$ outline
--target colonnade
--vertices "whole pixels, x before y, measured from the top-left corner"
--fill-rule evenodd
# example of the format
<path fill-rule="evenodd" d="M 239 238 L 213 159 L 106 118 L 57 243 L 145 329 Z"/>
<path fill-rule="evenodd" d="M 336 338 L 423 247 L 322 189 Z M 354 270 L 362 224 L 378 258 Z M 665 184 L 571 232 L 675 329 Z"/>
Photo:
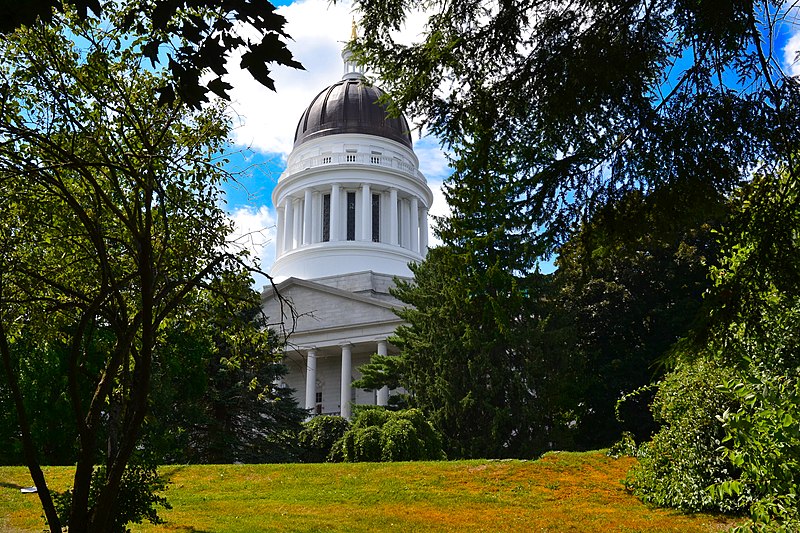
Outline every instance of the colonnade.
<path fill-rule="evenodd" d="M 277 237 L 276 247 L 278 256 L 302 246 L 321 242 L 350 240 L 371 242 L 375 241 L 399 246 L 421 255 L 426 255 L 428 244 L 428 209 L 417 197 L 400 195 L 397 189 L 375 190 L 366 182 L 357 187 L 345 187 L 340 184 L 332 184 L 329 190 L 305 189 L 302 195 L 286 196 L 278 206 Z M 348 193 L 355 193 L 354 234 L 348 236 Z M 379 198 L 378 217 L 373 206 L 373 195 Z M 378 228 L 372 226 L 377 222 Z"/>
<path fill-rule="evenodd" d="M 352 353 L 353 343 L 344 343 L 340 346 L 341 352 L 341 371 L 340 402 L 341 416 L 348 419 L 351 417 L 352 382 Z M 318 352 L 316 348 L 307 349 L 306 358 L 306 376 L 305 407 L 313 413 L 317 403 L 317 362 Z M 389 388 L 385 386 L 377 391 L 376 404 L 382 406 L 388 406 Z M 377 354 L 382 355 L 388 355 L 388 342 L 380 339 L 377 343 Z"/>

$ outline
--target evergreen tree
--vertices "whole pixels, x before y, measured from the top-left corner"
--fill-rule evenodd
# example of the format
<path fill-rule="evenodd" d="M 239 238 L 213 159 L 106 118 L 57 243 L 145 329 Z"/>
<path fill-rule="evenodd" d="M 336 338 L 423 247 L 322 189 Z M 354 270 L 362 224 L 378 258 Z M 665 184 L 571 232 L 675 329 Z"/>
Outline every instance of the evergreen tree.
<path fill-rule="evenodd" d="M 431 249 L 425 261 L 411 267 L 415 277 L 413 282 L 399 282 L 394 294 L 408 306 L 397 313 L 409 324 L 399 327 L 391 342 L 400 348 L 401 354 L 392 364 L 398 371 L 400 384 L 410 391 L 410 404 L 420 409 L 443 436 L 448 457 L 532 457 L 548 449 L 568 446 L 572 416 L 569 391 L 573 375 L 569 360 L 559 357 L 562 353 L 542 350 L 541 338 L 536 335 L 543 308 L 541 297 L 544 280 L 539 274 L 518 279 L 495 265 L 482 269 L 470 262 L 470 256 L 457 254 L 450 247 Z"/>

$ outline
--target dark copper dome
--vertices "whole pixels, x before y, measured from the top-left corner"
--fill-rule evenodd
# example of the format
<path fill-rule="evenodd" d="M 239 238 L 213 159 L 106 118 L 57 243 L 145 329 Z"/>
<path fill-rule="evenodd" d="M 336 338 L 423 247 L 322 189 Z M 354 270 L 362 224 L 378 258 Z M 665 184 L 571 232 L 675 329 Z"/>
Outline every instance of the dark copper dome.
<path fill-rule="evenodd" d="M 345 78 L 320 92 L 312 101 L 301 117 L 297 127 L 294 142 L 294 148 L 307 141 L 329 135 L 345 133 L 355 133 L 375 135 L 396 141 L 412 149 L 412 141 L 408 124 L 404 117 L 389 118 L 384 107 L 378 103 L 379 97 L 385 93 L 376 87 L 367 85 L 359 78 Z"/>

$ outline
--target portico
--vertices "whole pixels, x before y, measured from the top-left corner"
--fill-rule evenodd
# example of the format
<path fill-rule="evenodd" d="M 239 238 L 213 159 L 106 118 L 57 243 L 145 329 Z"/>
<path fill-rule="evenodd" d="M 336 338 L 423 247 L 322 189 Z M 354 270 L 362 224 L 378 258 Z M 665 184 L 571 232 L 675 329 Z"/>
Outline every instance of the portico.
<path fill-rule="evenodd" d="M 297 319 L 285 353 L 285 363 L 290 370 L 284 381 L 285 385 L 296 390 L 298 398 L 305 398 L 301 404 L 313 414 L 335 414 L 350 418 L 352 404 L 388 405 L 389 391 L 386 387 L 378 391 L 356 390 L 351 383 L 361 375 L 357 367 L 368 362 L 373 354 L 391 355 L 397 351 L 387 340 L 402 321 L 391 310 L 401 304 L 387 292 L 393 280 L 390 276 L 366 272 L 312 280 L 288 279 L 277 285 L 281 296 L 297 309 L 305 311 Z M 264 291 L 264 310 L 269 317 L 280 317 L 281 305 L 271 288 Z"/>

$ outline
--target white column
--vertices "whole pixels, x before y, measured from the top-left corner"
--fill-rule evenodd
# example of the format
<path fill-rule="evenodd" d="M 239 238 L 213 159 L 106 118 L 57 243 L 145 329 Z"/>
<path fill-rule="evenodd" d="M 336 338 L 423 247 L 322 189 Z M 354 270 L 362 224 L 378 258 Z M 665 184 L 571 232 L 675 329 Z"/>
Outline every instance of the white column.
<path fill-rule="evenodd" d="M 428 210 L 423 207 L 420 213 L 421 218 L 420 239 L 420 254 L 424 256 L 428 253 L 428 234 L 429 230 L 428 219 Z"/>
<path fill-rule="evenodd" d="M 322 222 L 321 213 L 322 215 L 322 196 L 320 192 L 314 190 L 313 195 L 312 221 L 311 219 L 312 229 L 312 243 L 317 243 L 321 242 Z"/>
<path fill-rule="evenodd" d="M 277 208 L 277 217 L 276 240 L 276 258 L 281 256 L 283 251 L 285 219 L 285 210 L 284 206 L 280 205 Z"/>
<path fill-rule="evenodd" d="M 410 200 L 410 214 L 409 218 L 410 228 L 410 249 L 414 252 L 419 252 L 419 203 L 417 197 L 412 197 Z"/>
<path fill-rule="evenodd" d="M 362 233 L 362 241 L 372 241 L 372 198 L 369 184 L 364 183 L 361 187 L 361 203 L 362 219 L 361 223 Z"/>
<path fill-rule="evenodd" d="M 341 393 L 340 397 L 341 411 L 342 418 L 350 419 L 351 415 L 351 403 L 352 385 L 351 381 L 352 373 L 352 344 L 344 344 L 341 348 Z"/>
<path fill-rule="evenodd" d="M 302 224 L 303 218 L 302 199 L 295 199 L 293 209 L 294 220 L 293 237 L 293 248 L 299 248 L 302 242 Z"/>
<path fill-rule="evenodd" d="M 293 198 L 287 197 L 285 201 L 285 208 L 283 248 L 284 251 L 291 251 L 293 242 L 294 212 Z"/>
<path fill-rule="evenodd" d="M 330 228 L 330 240 L 331 242 L 340 240 L 340 198 L 341 186 L 338 184 L 333 184 L 331 189 L 330 208 L 330 222 L 329 220 Z"/>
<path fill-rule="evenodd" d="M 388 386 L 384 386 L 379 390 L 377 392 L 377 399 L 376 403 L 380 406 L 388 406 L 389 390 Z M 388 355 L 388 345 L 387 341 L 383 340 L 378 342 L 377 351 L 378 355 L 384 356 Z"/>
<path fill-rule="evenodd" d="M 304 195 L 303 225 L 303 240 L 302 244 L 307 245 L 312 243 L 312 230 L 313 226 L 312 219 L 312 211 L 313 205 L 312 192 L 310 189 L 306 189 Z"/>
<path fill-rule="evenodd" d="M 410 250 L 410 242 L 411 236 L 410 227 L 411 229 L 409 203 L 408 199 L 402 199 L 400 205 L 401 218 L 400 216 L 401 237 L 400 242 L 402 247 Z"/>
<path fill-rule="evenodd" d="M 389 204 L 389 209 L 390 213 L 389 218 L 390 223 L 389 226 L 389 244 L 398 245 L 398 220 L 397 197 L 397 189 L 390 189 Z"/>
<path fill-rule="evenodd" d="M 311 414 L 314 414 L 314 410 L 316 406 L 316 371 L 317 367 L 316 354 L 316 349 L 310 349 L 307 353 L 307 370 L 306 379 L 305 402 L 305 407 L 307 410 L 311 410 Z"/>

